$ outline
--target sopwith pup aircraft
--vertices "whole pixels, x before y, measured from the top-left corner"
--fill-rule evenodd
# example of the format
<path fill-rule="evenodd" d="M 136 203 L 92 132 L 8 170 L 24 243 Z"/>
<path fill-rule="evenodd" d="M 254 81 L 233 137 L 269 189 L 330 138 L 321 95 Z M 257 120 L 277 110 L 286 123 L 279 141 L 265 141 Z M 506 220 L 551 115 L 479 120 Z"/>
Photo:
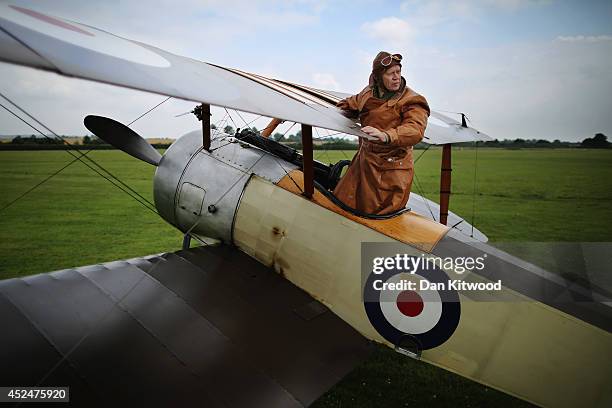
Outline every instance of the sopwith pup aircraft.
<path fill-rule="evenodd" d="M 313 126 L 367 139 L 357 120 L 346 118 L 335 104 L 350 94 L 314 88 L 187 58 L 83 24 L 8 3 L 0 3 L 0 61 L 195 102 L 202 127 L 178 138 L 162 155 L 128 126 L 98 114 L 79 119 L 98 137 L 156 168 L 153 184 L 154 206 L 160 218 L 185 234 L 183 250 L 0 281 L 0 314 L 5 330 L 1 338 L 2 385 L 70 386 L 71 401 L 78 405 L 104 405 L 117 400 L 142 404 L 184 406 L 308 406 L 368 356 L 371 341 L 398 350 L 397 358 L 415 358 L 538 405 L 556 407 L 612 405 L 612 304 L 610 294 L 599 288 L 586 289 L 489 245 L 485 235 L 449 209 L 451 144 L 487 140 L 488 136 L 440 112 L 432 111 L 423 142 L 443 146 L 441 206 L 413 192 L 405 209 L 389 216 L 359 215 L 333 197 L 333 190 L 346 163 L 324 164 L 313 159 Z M 247 128 L 232 136 L 210 126 L 210 105 L 300 124 L 303 150 L 299 152 Z M 399 255 L 432 260 L 433 265 L 408 271 L 393 265 L 374 271 L 375 258 Z M 434 260 L 460 257 L 483 260 L 461 272 Z M 411 289 L 375 290 L 402 282 L 413 282 Z M 191 238 L 204 245 L 190 248 Z"/>

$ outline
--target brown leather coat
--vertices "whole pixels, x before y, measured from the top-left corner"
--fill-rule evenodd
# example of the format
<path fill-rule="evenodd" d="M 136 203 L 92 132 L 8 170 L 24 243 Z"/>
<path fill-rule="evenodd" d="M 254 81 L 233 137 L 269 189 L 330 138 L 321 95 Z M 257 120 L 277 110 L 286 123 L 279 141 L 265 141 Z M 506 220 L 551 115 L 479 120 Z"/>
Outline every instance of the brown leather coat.
<path fill-rule="evenodd" d="M 387 101 L 374 97 L 372 89 L 368 86 L 358 94 L 340 101 L 338 105 L 349 116 L 359 115 L 362 126 L 372 126 L 387 133 L 390 137 L 389 143 L 359 139 L 360 146 L 347 171 L 334 190 L 334 194 L 347 205 L 362 212 L 372 214 L 386 214 L 404 208 L 408 200 L 414 172 L 413 167 L 412 146 L 422 140 L 430 111 L 428 104 L 425 98 L 406 87 L 395 96 Z"/>

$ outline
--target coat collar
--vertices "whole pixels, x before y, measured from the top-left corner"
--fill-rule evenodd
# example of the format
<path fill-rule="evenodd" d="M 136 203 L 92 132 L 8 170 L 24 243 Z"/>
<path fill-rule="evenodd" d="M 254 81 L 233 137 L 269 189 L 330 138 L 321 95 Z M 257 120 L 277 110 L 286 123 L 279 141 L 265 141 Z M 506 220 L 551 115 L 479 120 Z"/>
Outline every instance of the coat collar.
<path fill-rule="evenodd" d="M 407 87 L 405 78 L 402 75 L 400 89 L 386 102 L 387 106 L 391 107 L 395 105 L 406 93 L 409 88 Z M 377 85 L 376 81 L 372 73 L 369 78 L 369 87 L 372 91 L 373 96 L 376 94 L 374 89 Z"/>

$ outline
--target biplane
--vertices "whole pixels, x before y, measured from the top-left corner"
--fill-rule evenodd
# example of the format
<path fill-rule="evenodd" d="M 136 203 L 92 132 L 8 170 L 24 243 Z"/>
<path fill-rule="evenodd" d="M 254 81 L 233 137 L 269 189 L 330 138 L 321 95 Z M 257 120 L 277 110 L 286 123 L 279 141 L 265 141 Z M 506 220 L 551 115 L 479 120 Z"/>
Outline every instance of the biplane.
<path fill-rule="evenodd" d="M 134 157 L 155 166 L 154 203 L 161 218 L 185 234 L 181 251 L 75 268 L 0 282 L 0 314 L 4 329 L 0 339 L 1 385 L 70 385 L 71 401 L 77 405 L 106 405 L 115 401 L 168 406 L 305 406 L 314 401 L 366 357 L 372 341 L 541 406 L 611 406 L 612 296 L 600 287 L 587 290 L 487 244 L 485 235 L 448 209 L 452 143 L 487 139 L 465 123 L 434 111 L 423 141 L 443 147 L 440 205 L 414 193 L 403 211 L 378 217 L 359 214 L 334 198 L 332 191 L 345 163 L 326 165 L 313 159 L 313 126 L 364 138 L 358 123 L 344 116 L 334 105 L 347 94 L 323 90 L 178 56 L 143 43 L 125 39 L 96 28 L 4 2 L 0 7 L 0 61 L 197 102 L 202 127 L 179 138 L 163 155 L 133 130 L 110 118 L 89 115 L 83 121 L 94 134 Z M 486 268 L 459 275 L 467 283 L 502 283 L 502 290 L 475 293 L 459 289 L 397 291 L 384 295 L 368 290 L 372 279 L 395 283 L 404 272 L 391 269 L 377 276 L 363 259 L 397 253 L 429 258 L 486 257 Z M 263 115 L 273 120 L 261 135 L 246 129 L 231 136 L 210 127 L 210 105 Z M 280 120 L 301 124 L 302 152 L 288 148 L 267 137 Z M 451 268 L 436 268 L 409 274 L 415 282 L 442 282 L 457 273 Z M 192 237 L 206 245 L 191 248 Z M 438 219 L 427 209 L 440 210 Z"/>

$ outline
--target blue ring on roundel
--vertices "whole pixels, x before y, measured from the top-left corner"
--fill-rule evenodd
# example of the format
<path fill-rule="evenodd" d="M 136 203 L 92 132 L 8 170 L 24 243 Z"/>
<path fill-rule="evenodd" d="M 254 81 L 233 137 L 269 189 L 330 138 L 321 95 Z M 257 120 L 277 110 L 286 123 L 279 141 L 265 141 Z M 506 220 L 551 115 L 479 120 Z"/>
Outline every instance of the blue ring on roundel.
<path fill-rule="evenodd" d="M 427 332 L 418 334 L 406 333 L 399 330 L 388 322 L 384 315 L 380 306 L 380 291 L 374 290 L 373 281 L 379 279 L 385 282 L 394 275 L 406 272 L 395 270 L 387 270 L 380 274 L 371 273 L 367 280 L 364 291 L 364 304 L 367 315 L 371 323 L 381 336 L 393 344 L 398 345 L 403 337 L 409 335 L 418 341 L 422 350 L 434 348 L 442 344 L 452 336 L 459 323 L 461 311 L 459 296 L 456 291 L 448 288 L 437 291 L 442 301 L 442 311 L 439 321 Z M 448 277 L 444 271 L 434 268 L 424 270 L 419 270 L 414 273 L 432 282 L 448 284 Z M 376 299 L 376 301 L 368 301 L 368 299 Z"/>

